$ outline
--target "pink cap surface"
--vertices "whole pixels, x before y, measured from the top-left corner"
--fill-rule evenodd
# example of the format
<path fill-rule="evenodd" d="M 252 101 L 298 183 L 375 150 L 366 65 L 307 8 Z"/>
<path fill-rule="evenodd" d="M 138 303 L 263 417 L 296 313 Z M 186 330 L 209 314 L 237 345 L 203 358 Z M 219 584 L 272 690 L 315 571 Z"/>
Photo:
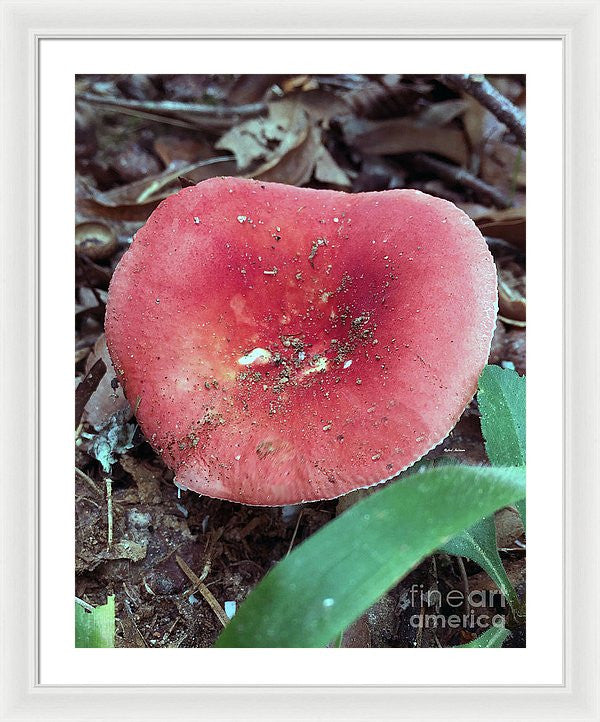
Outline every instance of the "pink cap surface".
<path fill-rule="evenodd" d="M 495 266 L 482 235 L 470 219 L 451 203 L 413 190 L 352 194 L 217 177 L 185 189 L 160 203 L 117 266 L 110 286 L 105 328 L 111 358 L 144 434 L 175 473 L 177 484 L 206 495 L 254 505 L 278 505 L 330 498 L 388 479 L 415 462 L 447 436 L 476 390 L 478 376 L 486 362 L 496 321 L 497 299 Z"/>

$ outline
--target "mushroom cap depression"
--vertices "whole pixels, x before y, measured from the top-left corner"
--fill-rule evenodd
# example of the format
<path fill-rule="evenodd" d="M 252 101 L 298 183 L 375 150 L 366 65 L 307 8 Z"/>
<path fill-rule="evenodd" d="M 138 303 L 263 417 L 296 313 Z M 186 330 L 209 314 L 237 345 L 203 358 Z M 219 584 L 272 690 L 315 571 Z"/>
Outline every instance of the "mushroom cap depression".
<path fill-rule="evenodd" d="M 412 190 L 349 194 L 232 178 L 213 178 L 164 199 L 137 234 L 113 275 L 107 304 L 106 337 L 114 367 L 146 437 L 175 473 L 178 485 L 212 497 L 257 505 L 278 505 L 330 498 L 386 480 L 412 464 L 445 438 L 476 391 L 478 377 L 487 360 L 497 315 L 496 269 L 482 235 L 468 216 L 449 202 Z"/>

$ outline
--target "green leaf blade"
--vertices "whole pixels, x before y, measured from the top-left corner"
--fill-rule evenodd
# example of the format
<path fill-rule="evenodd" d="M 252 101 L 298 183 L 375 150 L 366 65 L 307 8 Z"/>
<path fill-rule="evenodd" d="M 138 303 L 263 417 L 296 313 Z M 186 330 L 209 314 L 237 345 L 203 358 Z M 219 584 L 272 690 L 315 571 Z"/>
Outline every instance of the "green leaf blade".
<path fill-rule="evenodd" d="M 518 375 L 515 371 L 494 365 L 487 365 L 480 376 L 477 400 L 481 415 L 481 426 L 487 454 L 492 466 L 526 466 L 526 377 Z M 525 527 L 526 525 L 526 506 L 525 497 L 515 503 Z"/>
<path fill-rule="evenodd" d="M 442 546 L 441 550 L 453 555 L 465 557 L 475 562 L 486 571 L 510 605 L 515 615 L 521 615 L 521 605 L 515 590 L 507 575 L 497 549 L 495 522 L 493 514 L 480 520 L 474 525 L 461 533 Z"/>
<path fill-rule="evenodd" d="M 492 626 L 477 638 L 466 644 L 456 646 L 455 648 L 498 648 L 502 647 L 504 642 L 511 633 L 502 625 L 497 626 Z"/>
<path fill-rule="evenodd" d="M 353 506 L 306 541 L 268 573 L 240 607 L 236 615 L 217 640 L 216 647 L 323 647 L 350 624 L 421 560 L 482 517 L 523 497 L 525 485 L 524 470 L 519 469 L 452 466 L 432 469 L 412 475 L 384 488 Z"/>
<path fill-rule="evenodd" d="M 113 594 L 107 598 L 107 604 L 96 607 L 91 613 L 87 611 L 81 606 L 75 603 L 75 648 L 114 648 L 115 626 L 115 598 Z"/>
<path fill-rule="evenodd" d="M 487 365 L 480 376 L 477 399 L 481 415 L 481 425 L 488 457 L 493 466 L 524 466 L 526 462 L 526 378 L 518 375 L 515 371 L 494 365 Z"/>

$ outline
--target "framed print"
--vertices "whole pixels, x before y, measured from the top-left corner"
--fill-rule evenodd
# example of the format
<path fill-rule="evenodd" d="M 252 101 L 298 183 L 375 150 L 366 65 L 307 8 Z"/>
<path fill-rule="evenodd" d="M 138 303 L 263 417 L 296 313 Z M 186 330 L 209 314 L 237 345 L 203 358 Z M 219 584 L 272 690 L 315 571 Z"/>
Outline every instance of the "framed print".
<path fill-rule="evenodd" d="M 598 2 L 572 4 L 410 3 L 248 4 L 62 4 L 2 3 L 2 49 L 3 461 L 2 719 L 144 718 L 179 719 L 199 712 L 226 719 L 462 719 L 484 705 L 491 718 L 599 719 L 594 673 L 598 662 L 596 614 L 598 487 L 593 443 L 598 434 L 597 309 Z"/>

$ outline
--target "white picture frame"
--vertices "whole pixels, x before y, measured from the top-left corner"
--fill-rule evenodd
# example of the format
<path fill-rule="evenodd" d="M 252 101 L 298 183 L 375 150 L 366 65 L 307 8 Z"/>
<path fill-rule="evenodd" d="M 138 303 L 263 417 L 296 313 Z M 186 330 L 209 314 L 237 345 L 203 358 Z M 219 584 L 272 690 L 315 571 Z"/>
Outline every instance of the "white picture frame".
<path fill-rule="evenodd" d="M 597 444 L 600 436 L 599 332 L 600 222 L 599 133 L 600 69 L 600 2 L 455 2 L 423 0 L 392 3 L 329 0 L 318 4 L 295 2 L 177 2 L 44 2 L 0 0 L 1 148 L 2 175 L 0 188 L 1 314 L 2 483 L 1 488 L 2 581 L 0 599 L 0 720 L 160 719 L 333 720 L 468 719 L 484 715 L 489 719 L 600 719 L 597 685 L 600 649 L 596 607 L 600 592 L 598 525 L 600 504 Z M 43 685 L 39 683 L 38 638 L 39 585 L 38 510 L 39 377 L 38 116 L 39 46 L 42 39 L 70 37 L 184 38 L 198 36 L 260 38 L 557 38 L 563 43 L 565 88 L 564 125 L 564 371 L 564 619 L 565 651 L 563 679 L 561 684 L 516 686 L 420 685 L 319 686 L 183 685 Z M 549 429 L 548 454 L 556 441 Z"/>

